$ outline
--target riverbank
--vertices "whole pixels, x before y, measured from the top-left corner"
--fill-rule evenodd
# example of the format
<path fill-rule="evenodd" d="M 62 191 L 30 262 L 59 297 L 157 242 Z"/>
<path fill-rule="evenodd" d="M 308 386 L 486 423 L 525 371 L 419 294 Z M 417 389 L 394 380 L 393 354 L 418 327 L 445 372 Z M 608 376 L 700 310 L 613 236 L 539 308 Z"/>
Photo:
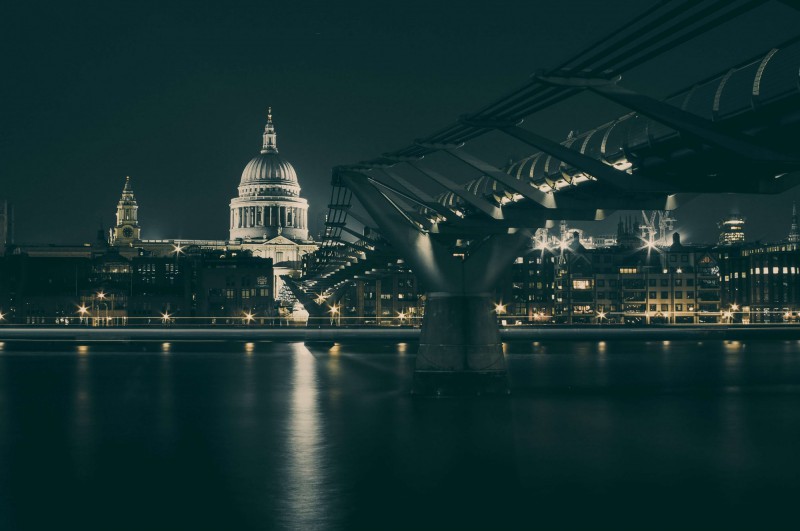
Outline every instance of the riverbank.
<path fill-rule="evenodd" d="M 175 327 L 141 328 L 112 327 L 108 328 L 10 326 L 0 328 L 0 341 L 22 340 L 31 341 L 219 341 L 274 341 L 283 342 L 306 341 L 356 341 L 363 340 L 386 341 L 416 341 L 421 331 L 417 328 L 394 327 L 390 328 L 265 328 L 249 327 L 229 328 L 185 328 Z M 500 328 L 503 341 L 626 340 L 689 340 L 800 339 L 800 325 L 735 325 L 626 327 L 622 326 L 556 326 Z"/>

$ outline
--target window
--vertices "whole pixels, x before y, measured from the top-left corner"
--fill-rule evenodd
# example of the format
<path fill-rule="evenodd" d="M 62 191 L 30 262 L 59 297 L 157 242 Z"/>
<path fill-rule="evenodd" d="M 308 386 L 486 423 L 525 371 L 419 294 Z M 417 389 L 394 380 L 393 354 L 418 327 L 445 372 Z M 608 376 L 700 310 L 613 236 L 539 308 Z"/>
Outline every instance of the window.
<path fill-rule="evenodd" d="M 649 294 L 649 298 L 653 299 L 657 298 L 657 292 L 655 291 L 650 291 Z"/>
<path fill-rule="evenodd" d="M 663 279 L 660 279 L 660 286 L 665 287 L 667 287 L 669 284 L 669 279 L 665 278 L 661 278 Z"/>
<path fill-rule="evenodd" d="M 681 254 L 680 260 L 681 258 L 681 262 L 688 262 L 688 255 L 684 255 L 686 254 L 682 255 Z"/>
<path fill-rule="evenodd" d="M 670 262 L 677 262 L 677 255 L 670 255 Z"/>
<path fill-rule="evenodd" d="M 674 299 L 682 299 L 683 297 L 683 292 L 681 291 L 675 291 Z"/>
<path fill-rule="evenodd" d="M 600 287 L 605 287 L 605 280 L 603 279 L 598 279 L 597 282 L 597 286 Z"/>
<path fill-rule="evenodd" d="M 686 298 L 691 299 L 695 298 L 694 297 L 694 291 L 687 291 L 686 294 Z"/>
<path fill-rule="evenodd" d="M 649 306 L 649 310 L 652 311 L 656 311 L 657 305 L 655 304 L 650 304 Z"/>
<path fill-rule="evenodd" d="M 226 298 L 229 299 L 234 299 L 235 297 L 235 290 L 233 289 L 227 289 L 225 290 L 226 294 Z"/>
<path fill-rule="evenodd" d="M 668 311 L 669 309 L 669 305 L 667 304 L 661 304 L 661 311 Z"/>
<path fill-rule="evenodd" d="M 681 304 L 676 304 L 675 307 L 675 311 L 683 311 L 683 305 Z"/>
<path fill-rule="evenodd" d="M 591 280 L 583 279 L 576 279 L 578 280 L 573 280 L 572 285 L 573 290 L 585 290 L 592 289 Z"/>
<path fill-rule="evenodd" d="M 650 285 L 648 286 L 655 287 L 656 285 L 656 279 L 649 279 L 648 284 Z"/>
<path fill-rule="evenodd" d="M 661 297 L 662 299 L 666 299 L 669 298 L 669 292 L 667 291 L 661 291 Z"/>
<path fill-rule="evenodd" d="M 694 284 L 694 279 L 688 278 L 690 279 L 686 279 L 686 286 L 693 286 Z"/>
<path fill-rule="evenodd" d="M 674 285 L 677 286 L 682 286 L 683 280 L 679 278 L 675 278 L 677 279 L 674 279 Z"/>

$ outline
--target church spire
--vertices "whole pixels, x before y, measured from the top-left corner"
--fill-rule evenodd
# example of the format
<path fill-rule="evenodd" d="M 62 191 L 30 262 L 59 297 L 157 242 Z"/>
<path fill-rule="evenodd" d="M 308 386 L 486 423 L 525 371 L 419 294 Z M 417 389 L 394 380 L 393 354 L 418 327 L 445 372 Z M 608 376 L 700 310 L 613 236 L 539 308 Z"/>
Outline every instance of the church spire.
<path fill-rule="evenodd" d="M 800 228 L 798 225 L 798 220 L 796 202 L 793 202 L 792 216 L 792 220 L 789 234 L 788 239 L 789 242 L 800 242 Z"/>
<path fill-rule="evenodd" d="M 111 233 L 112 244 L 117 245 L 129 244 L 136 240 L 140 240 L 140 227 L 138 221 L 138 206 L 132 188 L 129 175 L 125 181 L 120 199 L 117 206 L 116 220 L 116 224 Z"/>
<path fill-rule="evenodd" d="M 272 110 L 270 106 L 268 109 L 268 117 L 263 136 L 263 143 L 261 153 L 277 153 L 276 138 L 277 137 L 272 120 Z"/>

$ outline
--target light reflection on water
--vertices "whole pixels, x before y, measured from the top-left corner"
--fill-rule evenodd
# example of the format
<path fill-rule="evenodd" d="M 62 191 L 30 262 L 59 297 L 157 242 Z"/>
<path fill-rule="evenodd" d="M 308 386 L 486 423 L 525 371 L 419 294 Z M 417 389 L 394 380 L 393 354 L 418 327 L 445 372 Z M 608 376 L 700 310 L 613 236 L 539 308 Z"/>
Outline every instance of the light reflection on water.
<path fill-rule="evenodd" d="M 378 529 L 531 527 L 533 521 L 545 528 L 587 528 L 624 514 L 615 529 L 680 528 L 691 511 L 693 527 L 759 528 L 758 509 L 769 502 L 771 518 L 789 510 L 799 493 L 800 457 L 791 442 L 800 438 L 800 342 L 670 341 L 533 342 L 504 344 L 514 393 L 506 398 L 413 398 L 409 393 L 416 344 L 276 343 L 184 344 L 132 346 L 67 344 L 46 352 L 7 343 L 0 364 L 0 522 L 5 515 L 35 519 L 28 528 L 53 528 L 63 521 L 85 521 L 84 529 L 152 529 L 154 516 L 169 529 Z M 50 510 L 37 511 L 45 498 Z"/>
<path fill-rule="evenodd" d="M 301 343 L 293 343 L 292 348 L 292 388 L 289 409 L 286 446 L 288 452 L 287 477 L 287 516 L 291 516 L 286 523 L 297 529 L 310 529 L 319 525 L 331 516 L 328 501 L 326 466 L 322 459 L 321 453 L 324 449 L 322 427 L 318 405 L 317 361 L 311 352 Z"/>

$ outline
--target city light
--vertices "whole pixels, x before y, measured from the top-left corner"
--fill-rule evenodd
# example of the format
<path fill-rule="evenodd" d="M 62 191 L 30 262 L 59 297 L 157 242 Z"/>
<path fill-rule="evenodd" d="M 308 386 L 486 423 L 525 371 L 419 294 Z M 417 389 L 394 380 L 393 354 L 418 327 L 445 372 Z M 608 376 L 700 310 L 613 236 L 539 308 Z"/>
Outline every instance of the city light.
<path fill-rule="evenodd" d="M 97 298 L 101 300 L 103 300 L 106 298 L 106 294 L 102 291 L 101 291 L 97 293 Z"/>
<path fill-rule="evenodd" d="M 330 313 L 333 315 L 335 315 L 339 313 L 339 307 L 336 305 L 334 305 L 330 307 L 329 312 Z"/>
<path fill-rule="evenodd" d="M 406 314 L 403 312 L 399 312 L 398 315 L 398 317 L 401 321 L 405 319 L 406 318 Z"/>
<path fill-rule="evenodd" d="M 735 304 L 731 304 L 731 311 L 735 311 L 734 312 L 739 310 L 739 305 L 734 303 Z"/>
<path fill-rule="evenodd" d="M 162 322 L 164 323 L 168 323 L 172 316 L 167 312 L 163 312 L 162 314 L 161 312 Z"/>
<path fill-rule="evenodd" d="M 602 311 L 598 311 L 597 314 L 598 321 L 599 320 L 601 320 L 605 318 L 606 317 L 606 313 Z"/>
<path fill-rule="evenodd" d="M 85 316 L 89 311 L 87 307 L 88 306 L 82 305 L 80 306 L 79 306 L 77 311 L 82 315 L 80 316 Z"/>
<path fill-rule="evenodd" d="M 319 305 L 320 305 L 324 304 L 327 299 L 324 294 L 320 293 L 319 293 L 315 299 L 315 302 Z"/>
<path fill-rule="evenodd" d="M 2 312 L 0 312 L 0 321 L 3 321 L 5 318 L 5 314 Z"/>
<path fill-rule="evenodd" d="M 254 314 L 250 312 L 245 312 L 244 317 L 245 318 L 243 318 L 246 323 L 249 324 L 254 320 Z"/>
<path fill-rule="evenodd" d="M 498 314 L 504 314 L 506 311 L 506 305 L 505 305 L 501 303 L 496 303 L 495 306 L 495 312 Z"/>
<path fill-rule="evenodd" d="M 177 256 L 183 253 L 183 249 L 181 245 L 179 244 L 174 244 L 173 247 L 173 251 L 175 254 Z"/>

